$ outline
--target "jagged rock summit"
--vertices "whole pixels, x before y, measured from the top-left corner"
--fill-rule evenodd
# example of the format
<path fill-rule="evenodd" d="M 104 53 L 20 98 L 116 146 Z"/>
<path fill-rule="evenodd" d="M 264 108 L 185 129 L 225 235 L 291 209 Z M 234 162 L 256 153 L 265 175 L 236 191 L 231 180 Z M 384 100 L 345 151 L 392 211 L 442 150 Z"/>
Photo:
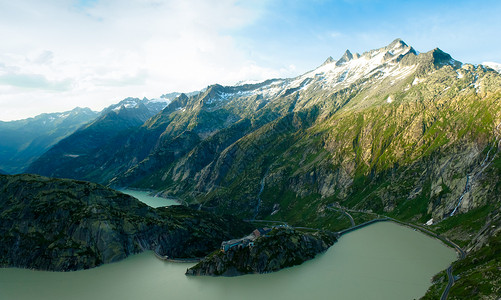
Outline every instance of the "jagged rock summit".
<path fill-rule="evenodd" d="M 340 66 L 347 62 L 348 62 L 354 58 L 354 57 L 350 51 L 348 50 L 346 50 L 342 57 L 337 61 L 335 62 L 336 66 Z M 355 54 L 355 58 L 358 58 L 358 54 Z"/>

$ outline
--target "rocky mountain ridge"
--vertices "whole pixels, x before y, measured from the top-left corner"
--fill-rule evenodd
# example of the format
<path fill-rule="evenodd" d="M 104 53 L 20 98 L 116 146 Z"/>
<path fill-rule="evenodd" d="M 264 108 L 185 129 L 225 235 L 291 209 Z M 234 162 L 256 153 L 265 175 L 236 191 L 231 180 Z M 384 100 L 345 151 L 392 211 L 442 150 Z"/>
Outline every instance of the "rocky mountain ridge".
<path fill-rule="evenodd" d="M 353 190 L 359 173 L 363 178 L 372 172 L 376 175 L 394 166 L 406 165 L 422 158 L 428 159 L 434 150 L 456 144 L 464 137 L 456 134 L 468 129 L 459 120 L 451 126 L 440 121 L 451 116 L 440 116 L 443 107 L 453 118 L 461 118 L 455 107 L 478 98 L 484 99 L 482 109 L 487 108 L 485 102 L 495 101 L 499 76 L 480 66 L 464 65 L 437 48 L 427 53 L 419 53 L 398 39 L 386 47 L 354 55 L 348 51 L 337 61 L 329 60 L 317 69 L 292 79 L 273 79 L 261 83 L 229 87 L 214 85 L 195 96 L 180 95 L 162 111 L 134 130 L 126 131 L 121 139 L 107 139 L 99 143 L 99 149 L 85 154 L 90 157 L 102 159 L 99 175 L 91 170 L 79 173 L 83 164 L 63 165 L 66 171 L 57 173 L 50 162 L 61 162 L 61 156 L 74 154 L 68 151 L 47 157 L 39 168 L 35 162 L 30 171 L 52 176 L 80 178 L 118 186 L 135 186 L 163 190 L 167 193 L 221 208 L 216 199 L 222 190 L 232 191 L 231 182 L 240 181 L 239 186 L 250 187 L 248 191 L 240 189 L 238 194 L 248 201 L 254 200 L 262 178 L 256 175 L 267 173 L 264 195 L 271 186 L 283 187 L 283 181 L 274 183 L 275 179 L 284 177 L 283 171 L 290 169 L 285 163 L 294 152 L 299 152 L 302 143 L 314 164 L 304 164 L 306 157 L 295 157 L 299 169 L 285 176 L 294 182 L 291 192 L 302 197 L 307 196 L 303 188 L 308 182 L 315 183 L 314 193 L 323 199 L 336 195 L 342 202 Z M 425 215 L 440 220 L 458 204 L 452 201 L 428 208 Z M 455 150 L 471 153 L 486 145 L 487 139 L 476 139 L 482 143 Z M 385 211 L 393 211 L 397 205 L 390 200 L 385 200 L 382 207 Z M 240 179 L 237 170 L 255 170 L 254 175 Z M 479 124 L 479 130 L 490 130 L 498 124 L 494 122 L 489 124 Z M 480 106 L 472 102 L 475 107 L 465 117 L 473 117 Z M 431 137 L 442 125 L 449 128 L 440 128 L 442 139 Z M 264 200 L 263 212 L 276 204 Z M 270 138 L 280 142 L 268 147 Z M 471 159 L 468 168 L 474 168 L 475 158 Z M 460 182 L 447 184 L 459 188 Z M 456 165 L 451 171 L 462 172 Z M 423 188 L 415 185 L 416 194 Z M 473 154 L 478 161 L 482 159 L 478 154 Z M 269 163 L 273 156 L 277 161 Z M 410 192 L 409 199 L 416 197 Z M 446 140 L 451 133 L 453 139 Z"/>
<path fill-rule="evenodd" d="M 32 118 L 21 120 L 6 122 L 0 121 L 0 167 L 11 173 L 17 173 L 21 172 L 32 163 L 32 162 L 58 142 L 71 134 L 81 126 L 91 121 L 97 117 L 98 113 L 93 111 L 88 108 L 80 108 L 78 107 L 73 110 L 59 113 L 50 113 L 42 114 Z"/>
<path fill-rule="evenodd" d="M 100 112 L 93 111 L 88 108 L 82 108 L 78 107 L 70 111 L 58 113 L 46 113 L 27 119 L 5 122 L 0 122 L 0 168 L 4 168 L 8 173 L 22 173 L 28 166 L 61 140 L 76 132 L 79 128 L 89 124 L 98 118 L 102 121 L 108 118 L 120 119 L 120 124 L 119 128 L 125 124 L 129 126 L 138 126 L 144 123 L 148 119 L 160 111 L 169 103 L 170 99 L 161 97 L 160 99 L 149 99 L 127 98 L 116 104 L 111 105 L 107 107 Z"/>
<path fill-rule="evenodd" d="M 179 258 L 200 257 L 218 248 L 222 240 L 238 237 L 249 230 L 250 226 L 234 218 L 217 216 L 204 212 L 200 212 L 181 206 L 154 209 L 132 197 L 93 183 L 49 178 L 27 174 L 23 175 L 0 175 L 0 267 L 34 268 L 39 270 L 68 271 L 90 268 L 123 259 L 127 256 L 147 250 L 153 250 L 158 254 Z"/>
<path fill-rule="evenodd" d="M 88 172 L 101 173 L 98 167 L 101 161 L 98 153 L 93 157 L 89 157 L 91 153 L 102 150 L 102 147 L 112 141 L 116 143 L 124 143 L 127 139 L 128 134 L 164 108 L 168 101 L 164 100 L 154 101 L 146 99 L 132 98 L 126 98 L 118 103 L 105 108 L 98 117 L 91 122 L 80 128 L 67 138 L 61 141 L 43 155 L 28 168 L 26 172 L 45 174 L 43 170 L 48 167 L 52 169 L 49 161 L 55 156 L 59 157 L 56 169 L 51 172 L 55 173 L 60 172 L 58 177 L 80 179 L 87 179 L 80 174 Z M 33 171 L 37 169 L 42 169 L 39 171 Z M 78 166 L 76 171 L 75 166 Z"/>

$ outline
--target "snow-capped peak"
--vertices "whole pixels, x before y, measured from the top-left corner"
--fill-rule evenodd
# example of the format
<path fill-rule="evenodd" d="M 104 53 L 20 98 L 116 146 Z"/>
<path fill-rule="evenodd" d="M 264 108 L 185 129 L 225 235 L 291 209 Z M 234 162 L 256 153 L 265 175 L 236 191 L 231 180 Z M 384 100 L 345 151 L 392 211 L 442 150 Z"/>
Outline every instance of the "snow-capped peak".
<path fill-rule="evenodd" d="M 114 105 L 110 106 L 110 108 L 114 111 L 118 111 L 122 109 L 134 108 L 137 107 L 141 100 L 137 98 L 133 98 L 129 97 L 130 98 L 127 98 Z"/>
<path fill-rule="evenodd" d="M 257 84 L 261 83 L 266 80 L 242 80 L 244 81 L 240 81 L 235 84 L 235 86 L 240 86 L 252 84 Z"/>
<path fill-rule="evenodd" d="M 409 47 L 402 39 L 398 38 L 391 43 L 385 48 L 391 48 L 393 50 L 404 49 Z"/>
<path fill-rule="evenodd" d="M 175 99 L 175 97 L 171 99 L 167 98 L 163 98 L 162 97 L 158 98 L 155 98 L 149 99 L 150 102 L 155 103 L 165 103 L 165 105 L 168 105 L 171 101 L 172 103 L 172 99 Z"/>
<path fill-rule="evenodd" d="M 355 58 L 357 58 L 360 56 L 357 54 L 355 54 L 355 56 L 348 50 L 346 50 L 342 57 L 335 63 L 336 66 L 340 66 L 350 61 Z"/>
<path fill-rule="evenodd" d="M 327 65 L 328 64 L 337 62 L 331 57 L 333 56 L 329 56 L 324 62 L 321 66 Z"/>
<path fill-rule="evenodd" d="M 389 76 L 396 77 L 405 76 L 410 73 L 415 69 L 416 65 L 402 66 L 398 63 L 403 56 L 411 53 L 416 54 L 415 50 L 406 44 L 402 40 L 398 39 L 387 46 L 382 48 L 366 52 L 360 55 L 358 53 L 352 54 L 348 49 L 337 62 L 332 59 L 328 59 L 321 66 L 314 70 L 296 78 L 290 83 L 290 88 L 299 88 L 306 89 L 308 85 L 314 81 L 320 81 L 324 83 L 326 87 L 334 88 L 351 84 L 359 79 L 372 74 L 379 73 L 380 78 L 384 78 Z"/>
<path fill-rule="evenodd" d="M 149 99 L 145 98 L 142 99 L 129 97 L 124 99 L 118 103 L 112 105 L 108 107 L 103 110 L 105 112 L 111 111 L 118 112 L 122 110 L 140 109 L 144 106 L 151 111 L 157 112 L 166 107 L 170 101 L 170 100 L 162 98 Z"/>

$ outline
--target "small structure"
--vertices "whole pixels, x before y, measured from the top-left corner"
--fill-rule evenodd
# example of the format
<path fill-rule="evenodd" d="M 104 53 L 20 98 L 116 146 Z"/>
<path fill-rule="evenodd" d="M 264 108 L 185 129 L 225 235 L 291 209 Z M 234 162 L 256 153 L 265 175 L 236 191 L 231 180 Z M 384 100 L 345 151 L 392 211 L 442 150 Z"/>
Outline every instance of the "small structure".
<path fill-rule="evenodd" d="M 249 235 L 239 239 L 234 239 L 227 241 L 223 241 L 221 244 L 220 250 L 224 252 L 225 252 L 234 247 L 244 248 L 245 247 L 253 247 L 254 245 L 254 241 L 259 237 L 264 236 L 272 230 L 271 228 L 258 228 L 260 229 L 256 229 Z"/>
<path fill-rule="evenodd" d="M 252 234 L 257 238 L 258 237 L 263 236 L 270 232 L 271 230 L 271 228 L 264 227 L 266 228 L 259 228 L 254 230 Z"/>
<path fill-rule="evenodd" d="M 236 246 L 242 247 L 246 246 L 249 242 L 249 241 L 246 236 L 245 238 L 229 240 L 230 241 L 223 241 L 221 244 L 221 249 L 224 253 L 225 252 L 234 247 L 238 247 Z"/>

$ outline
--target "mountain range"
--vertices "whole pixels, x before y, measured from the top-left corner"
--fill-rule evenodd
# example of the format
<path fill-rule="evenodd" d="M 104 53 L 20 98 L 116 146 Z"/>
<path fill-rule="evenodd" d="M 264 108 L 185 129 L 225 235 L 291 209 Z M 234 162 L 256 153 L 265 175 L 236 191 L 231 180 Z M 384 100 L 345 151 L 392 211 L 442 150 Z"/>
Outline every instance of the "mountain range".
<path fill-rule="evenodd" d="M 26 171 L 47 176 L 88 180 L 114 187 L 132 187 L 159 191 L 163 195 L 177 197 L 204 210 L 235 215 L 241 218 L 279 220 L 295 225 L 338 230 L 350 225 L 342 213 L 329 210 L 334 205 L 352 210 L 356 223 L 364 221 L 371 212 L 426 226 L 449 238 L 468 251 L 468 257 L 457 264 L 463 281 L 451 290 L 451 297 L 468 297 L 472 286 L 479 284 L 478 275 L 489 288 L 476 292 L 488 297 L 500 290 L 492 271 L 501 266 L 498 258 L 501 217 L 499 206 L 501 191 L 501 158 L 498 154 L 501 122 L 501 76 L 493 67 L 463 63 L 437 48 L 421 54 L 398 38 L 387 46 L 360 54 L 347 51 L 337 60 L 330 57 L 319 67 L 295 78 L 271 79 L 259 83 L 230 86 L 212 85 L 198 93 L 174 95 L 166 107 L 154 113 L 139 102 L 131 113 L 127 103 L 113 107 L 96 119 L 60 141 L 31 164 Z M 446 282 L 436 279 L 436 286 L 444 287 Z M 431 287 L 429 297 L 437 290 Z"/>
<path fill-rule="evenodd" d="M 127 98 L 116 104 L 110 106 L 99 112 L 92 111 L 88 108 L 76 108 L 70 111 L 58 113 L 41 114 L 35 117 L 21 120 L 6 122 L 0 122 L 0 167 L 6 172 L 14 174 L 23 172 L 29 165 L 58 142 L 74 133 L 81 127 L 93 121 L 97 118 L 104 119 L 116 118 L 120 119 L 120 123 L 134 124 L 143 122 L 163 109 L 171 99 L 167 94 L 166 96 L 153 100 L 133 98 Z"/>
<path fill-rule="evenodd" d="M 399 39 L 387 46 L 358 55 L 348 51 L 337 61 L 330 58 L 320 67 L 296 78 L 267 80 L 261 83 L 235 86 L 210 85 L 204 92 L 188 97 L 182 93 L 163 110 L 151 118 L 139 118 L 125 122 L 119 114 L 100 118 L 60 142 L 31 165 L 28 171 L 48 176 L 84 179 L 119 187 L 129 186 L 153 189 L 222 210 L 237 205 L 241 214 L 248 217 L 254 214 L 262 182 L 264 187 L 258 214 L 263 217 L 278 209 L 279 216 L 289 217 L 290 204 L 273 197 L 277 189 L 296 199 L 312 197 L 313 203 L 326 198 L 349 203 L 362 192 L 357 186 L 376 186 L 355 204 L 368 209 L 397 212 L 405 201 L 397 200 L 393 188 L 406 180 L 405 189 L 398 192 L 411 201 L 428 189 L 433 205 L 426 203 L 414 217 L 427 221 L 432 218 L 439 220 L 451 213 L 465 184 L 467 171 L 474 169 L 496 140 L 496 97 L 499 90 L 499 73 L 485 67 L 463 64 L 439 49 L 420 54 Z M 416 177 L 410 174 L 409 166 L 428 169 L 438 162 L 445 165 L 440 171 Z M 452 190 L 439 196 L 442 183 Z M 384 185 L 375 183 L 380 178 L 392 180 Z M 468 210 L 469 200 L 457 209 Z M 454 162 L 463 156 L 470 159 Z M 388 178 L 387 172 L 398 174 Z"/>
<path fill-rule="evenodd" d="M 97 113 L 87 108 L 76 108 L 72 110 L 60 113 L 54 113 L 42 114 L 32 118 L 8 122 L 0 122 L 0 168 L 10 173 L 16 173 L 20 172 L 42 154 L 59 141 L 73 133 L 76 129 L 97 117 Z"/>

